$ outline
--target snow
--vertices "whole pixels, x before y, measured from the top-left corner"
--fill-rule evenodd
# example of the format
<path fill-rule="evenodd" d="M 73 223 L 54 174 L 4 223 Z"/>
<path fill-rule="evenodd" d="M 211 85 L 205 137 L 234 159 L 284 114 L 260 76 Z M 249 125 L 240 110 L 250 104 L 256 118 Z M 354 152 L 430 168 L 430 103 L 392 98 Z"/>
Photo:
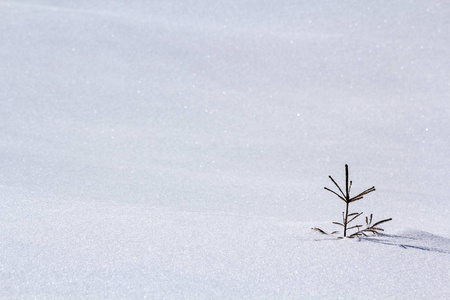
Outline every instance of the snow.
<path fill-rule="evenodd" d="M 0 298 L 183 298 L 194 299 L 227 298 L 341 298 L 450 299 L 450 232 L 449 221 L 450 119 L 450 5 L 441 1 L 388 1 L 366 2 L 340 1 L 170 1 L 0 0 L 0 288 Z M 331 222 L 340 220 L 344 204 L 322 187 L 332 187 L 328 174 L 340 183 L 344 182 L 344 165 L 348 163 L 355 193 L 375 185 L 377 190 L 354 204 L 354 210 L 374 214 L 375 220 L 392 217 L 393 221 L 385 223 L 385 235 L 355 240 L 334 240 L 309 229 L 316 226 L 328 231 L 336 229 Z"/>

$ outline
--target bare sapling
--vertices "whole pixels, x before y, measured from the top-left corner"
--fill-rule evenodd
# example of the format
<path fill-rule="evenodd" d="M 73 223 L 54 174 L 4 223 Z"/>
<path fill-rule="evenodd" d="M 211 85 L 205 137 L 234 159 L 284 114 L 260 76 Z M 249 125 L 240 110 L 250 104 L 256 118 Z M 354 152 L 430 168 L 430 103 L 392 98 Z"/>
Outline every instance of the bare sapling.
<path fill-rule="evenodd" d="M 343 235 L 337 238 L 352 238 L 377 234 L 384 230 L 378 226 L 393 219 L 391 218 L 381 220 L 372 224 L 373 218 L 373 214 L 365 218 L 365 227 L 359 224 L 353 225 L 349 223 L 355 220 L 363 214 L 363 212 L 349 212 L 349 205 L 354 202 L 363 199 L 364 196 L 376 190 L 374 186 L 365 190 L 353 197 L 350 196 L 352 181 L 349 181 L 349 175 L 348 166 L 346 163 L 345 168 L 345 191 L 343 191 L 333 178 L 328 176 L 337 188 L 339 192 L 334 191 L 330 188 L 324 187 L 324 189 L 334 194 L 341 200 L 345 202 L 345 211 L 342 212 L 342 222 L 331 222 L 334 224 L 342 227 Z M 323 234 L 332 235 L 341 233 L 339 231 L 334 231 L 329 234 L 321 229 L 316 227 L 312 229 Z"/>

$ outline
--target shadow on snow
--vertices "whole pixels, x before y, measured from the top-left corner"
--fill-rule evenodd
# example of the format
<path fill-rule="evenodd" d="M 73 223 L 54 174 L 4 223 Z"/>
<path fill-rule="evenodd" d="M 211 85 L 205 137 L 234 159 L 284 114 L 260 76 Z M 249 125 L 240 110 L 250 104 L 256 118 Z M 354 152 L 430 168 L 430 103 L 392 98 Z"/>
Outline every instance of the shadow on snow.
<path fill-rule="evenodd" d="M 379 234 L 374 237 L 369 237 L 359 238 L 359 241 L 365 241 L 382 244 L 396 246 L 406 249 L 410 248 L 415 249 L 426 251 L 441 253 L 450 254 L 450 239 L 419 230 L 409 230 L 401 233 L 397 235 Z"/>

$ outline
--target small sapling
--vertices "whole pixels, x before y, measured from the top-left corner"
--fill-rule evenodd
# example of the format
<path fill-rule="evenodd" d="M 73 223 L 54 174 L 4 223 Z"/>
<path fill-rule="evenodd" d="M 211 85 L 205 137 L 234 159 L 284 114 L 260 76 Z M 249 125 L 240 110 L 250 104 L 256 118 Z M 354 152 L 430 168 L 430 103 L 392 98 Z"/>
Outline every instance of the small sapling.
<path fill-rule="evenodd" d="M 352 181 L 349 181 L 349 175 L 348 166 L 346 163 L 345 168 L 346 181 L 345 184 L 345 193 L 331 176 L 328 176 L 338 189 L 340 192 L 336 192 L 326 187 L 324 189 L 334 194 L 345 203 L 345 212 L 342 212 L 342 222 L 331 222 L 334 224 L 342 227 L 343 235 L 337 238 L 346 238 L 344 237 L 352 238 L 377 234 L 384 230 L 378 226 L 393 219 L 392 218 L 384 219 L 380 221 L 372 223 L 373 219 L 373 213 L 369 217 L 365 216 L 365 226 L 358 224 L 354 225 L 349 223 L 355 220 L 363 214 L 363 212 L 349 212 L 349 204 L 362 199 L 364 196 L 376 190 L 374 186 L 360 193 L 353 197 L 350 196 L 350 193 L 352 185 Z M 320 233 L 330 235 L 340 234 L 340 231 L 335 231 L 328 233 L 321 229 L 316 227 L 312 229 Z"/>

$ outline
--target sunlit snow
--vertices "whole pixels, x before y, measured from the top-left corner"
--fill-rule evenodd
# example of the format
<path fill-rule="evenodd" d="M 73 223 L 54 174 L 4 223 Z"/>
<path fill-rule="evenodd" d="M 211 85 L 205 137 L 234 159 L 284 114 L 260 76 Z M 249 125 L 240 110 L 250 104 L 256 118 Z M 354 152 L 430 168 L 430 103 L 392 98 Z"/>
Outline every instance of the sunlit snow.
<path fill-rule="evenodd" d="M 271 298 L 324 299 L 450 299 L 450 187 L 450 5 L 442 1 L 271 1 L 242 0 L 212 1 L 170 0 L 166 1 L 0 0 L 0 299 L 128 298 L 251 299 Z M 377 190 L 355 204 L 354 210 L 373 213 L 376 219 L 394 218 L 384 226 L 385 235 L 361 239 L 334 240 L 311 230 L 312 226 L 334 231 L 333 221 L 340 221 L 344 203 L 322 188 L 330 185 L 328 175 L 343 183 L 345 163 L 349 165 L 355 193 L 374 185 Z"/>

